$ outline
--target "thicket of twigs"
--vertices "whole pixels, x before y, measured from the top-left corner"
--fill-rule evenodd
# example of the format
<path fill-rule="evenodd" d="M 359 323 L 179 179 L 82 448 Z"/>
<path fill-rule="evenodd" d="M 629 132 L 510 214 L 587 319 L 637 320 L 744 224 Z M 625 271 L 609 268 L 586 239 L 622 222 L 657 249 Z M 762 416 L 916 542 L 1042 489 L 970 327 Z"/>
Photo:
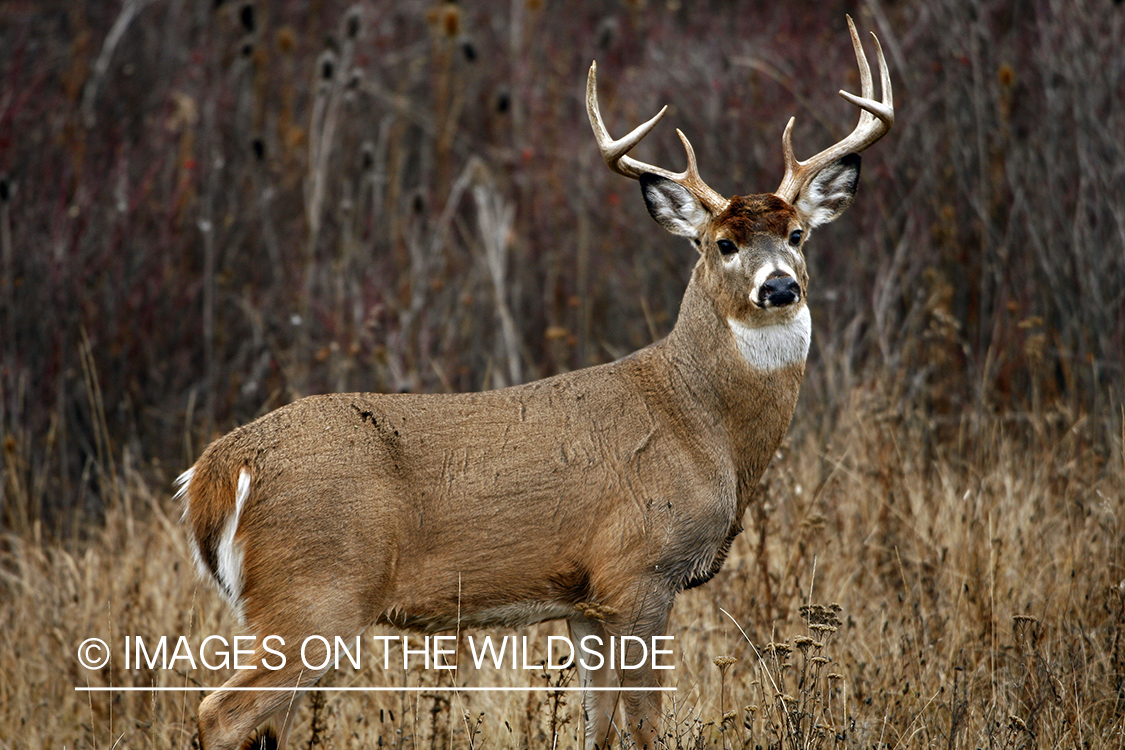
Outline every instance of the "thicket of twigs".
<path fill-rule="evenodd" d="M 589 133 L 583 106 L 585 71 L 597 58 L 609 126 L 619 133 L 668 104 L 673 110 L 640 156 L 678 169 L 683 159 L 673 126 L 691 137 L 706 179 L 726 194 L 773 190 L 781 176 L 781 127 L 794 114 L 797 154 L 816 152 L 851 128 L 856 113 L 835 91 L 858 88 L 843 14 L 882 37 L 894 75 L 899 115 L 893 132 L 867 156 L 859 198 L 848 214 L 809 245 L 816 330 L 805 409 L 836 409 L 851 390 L 876 383 L 889 397 L 956 421 L 967 413 L 1039 414 L 1057 407 L 1100 421 L 1120 408 L 1125 327 L 1125 106 L 1122 9 L 1108 2 L 820 3 L 814 8 L 731 3 L 510 3 L 502 8 L 469 4 L 127 2 L 5 5 L 0 122 L 2 191 L 2 413 L 6 527 L 24 531 L 36 519 L 69 531 L 100 512 L 113 485 L 104 468 L 128 460 L 186 466 L 203 439 L 297 395 L 328 390 L 464 390 L 489 388 L 611 359 L 663 335 L 671 324 L 694 254 L 650 222 L 634 184 L 604 169 Z"/>
<path fill-rule="evenodd" d="M 1125 6 L 1104 0 L 787 3 L 678 2 L 338 3 L 136 0 L 87 4 L 14 2 L 0 5 L 0 633 L 0 746 L 113 746 L 190 741 L 195 699 L 76 699 L 73 648 L 99 628 L 202 633 L 231 627 L 209 590 L 194 588 L 167 486 L 213 435 L 301 395 L 332 390 L 445 391 L 491 388 L 614 359 L 669 330 L 695 254 L 648 219 L 636 184 L 607 171 L 590 136 L 583 104 L 586 69 L 597 59 L 603 113 L 615 135 L 671 105 L 638 156 L 679 170 L 684 159 L 673 128 L 692 139 L 704 178 L 724 194 L 771 191 L 781 178 L 781 130 L 791 114 L 799 158 L 831 144 L 854 125 L 855 110 L 835 93 L 859 87 L 843 14 L 881 37 L 894 76 L 897 124 L 867 155 L 856 204 L 808 244 L 815 336 L 798 416 L 727 571 L 676 607 L 685 664 L 670 746 L 747 746 L 1118 746 L 1125 709 L 1123 384 L 1125 380 Z M 564 708 L 483 704 L 409 707 L 366 735 L 384 706 L 371 699 L 313 707 L 332 748 L 397 737 L 398 746 L 551 746 Z M 840 602 L 844 611 L 832 640 L 817 639 L 808 605 Z M 781 646 L 759 660 L 717 606 L 733 613 L 757 647 L 790 642 L 790 669 Z M 769 694 L 772 674 L 803 680 Z"/>

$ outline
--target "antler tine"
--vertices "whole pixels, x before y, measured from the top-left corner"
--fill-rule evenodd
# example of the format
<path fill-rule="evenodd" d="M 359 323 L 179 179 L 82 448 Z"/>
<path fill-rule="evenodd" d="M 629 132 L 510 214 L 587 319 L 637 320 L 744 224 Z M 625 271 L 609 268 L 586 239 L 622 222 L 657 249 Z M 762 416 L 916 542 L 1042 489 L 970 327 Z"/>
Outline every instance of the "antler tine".
<path fill-rule="evenodd" d="M 597 142 L 606 164 L 614 171 L 636 180 L 645 171 L 660 170 L 625 156 L 627 152 L 648 134 L 667 111 L 667 106 L 663 107 L 654 117 L 638 126 L 623 138 L 615 140 L 609 135 L 601 115 L 597 100 L 596 81 L 596 62 L 593 62 L 588 75 L 586 98 L 588 115 Z"/>
<path fill-rule="evenodd" d="M 622 138 L 615 140 L 609 135 L 599 111 L 596 84 L 596 62 L 593 62 L 588 75 L 586 97 L 587 109 L 590 123 L 603 158 L 610 169 L 624 176 L 638 180 L 643 173 L 649 173 L 664 177 L 677 183 L 689 190 L 714 214 L 722 213 L 729 201 L 708 186 L 700 179 L 695 155 L 690 143 L 681 131 L 676 130 L 684 146 L 688 163 L 684 172 L 677 173 L 645 163 L 626 154 L 649 133 L 666 113 L 667 106 L 663 107 L 654 117 L 638 126 Z"/>
<path fill-rule="evenodd" d="M 849 14 L 847 20 L 860 74 L 862 96 L 856 96 L 843 90 L 839 92 L 843 98 L 860 108 L 859 121 L 851 134 L 833 146 L 802 162 L 795 158 L 792 147 L 791 134 L 794 118 L 790 118 L 783 135 L 783 152 L 786 172 L 776 194 L 790 202 L 794 201 L 805 183 L 824 166 L 849 153 L 857 153 L 866 149 L 886 134 L 894 124 L 893 94 L 889 72 L 881 46 L 875 34 L 871 34 L 875 44 L 880 73 L 882 100 L 875 100 L 871 70 L 853 21 Z"/>

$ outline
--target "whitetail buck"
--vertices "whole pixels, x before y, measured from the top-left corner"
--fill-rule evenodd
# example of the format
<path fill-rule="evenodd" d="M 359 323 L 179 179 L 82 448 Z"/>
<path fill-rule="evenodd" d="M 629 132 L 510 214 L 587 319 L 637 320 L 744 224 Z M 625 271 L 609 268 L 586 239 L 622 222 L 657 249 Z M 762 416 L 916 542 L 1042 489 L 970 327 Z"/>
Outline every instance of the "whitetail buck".
<path fill-rule="evenodd" d="M 809 341 L 808 276 L 801 249 L 813 229 L 836 218 L 854 199 L 862 151 L 887 133 L 894 120 L 889 72 L 876 38 L 883 100 L 874 100 L 870 69 L 849 17 L 863 95 L 840 94 L 861 109 L 852 135 L 803 163 L 792 155 L 791 120 L 784 133 L 785 176 L 776 193 L 723 198 L 700 179 L 691 146 L 681 132 L 689 166 L 679 175 L 625 155 L 652 129 L 664 111 L 620 140 L 611 140 L 599 115 L 594 66 L 588 75 L 587 108 L 595 136 L 610 169 L 639 181 L 650 213 L 668 232 L 690 239 L 699 255 L 674 328 L 666 338 L 615 362 L 493 392 L 439 395 L 338 394 L 308 397 L 266 415 L 214 442 L 179 480 L 197 563 L 261 642 L 269 634 L 285 639 L 286 667 L 238 671 L 222 688 L 292 687 L 292 693 L 216 690 L 199 707 L 199 735 L 203 750 L 232 749 L 271 716 L 283 745 L 293 716 L 292 698 L 318 681 L 293 650 L 309 634 L 352 639 L 375 622 L 426 632 L 483 627 L 519 627 L 566 618 L 574 643 L 584 636 L 663 635 L 676 593 L 706 582 L 720 570 L 756 485 L 788 428 L 800 388 Z M 640 748 L 653 748 L 661 702 L 656 687 L 659 679 L 649 667 L 629 670 L 580 669 L 580 685 L 627 689 L 583 694 L 585 746 L 605 748 L 622 728 Z M 618 700 L 624 704 L 626 722 L 613 724 Z M 254 659 L 277 660 L 260 646 Z"/>

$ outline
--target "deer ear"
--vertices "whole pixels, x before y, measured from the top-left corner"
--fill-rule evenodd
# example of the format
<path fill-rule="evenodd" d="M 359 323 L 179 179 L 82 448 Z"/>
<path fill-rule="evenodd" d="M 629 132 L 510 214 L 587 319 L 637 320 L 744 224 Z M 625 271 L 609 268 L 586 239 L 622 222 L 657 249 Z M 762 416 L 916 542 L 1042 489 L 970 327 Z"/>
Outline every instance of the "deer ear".
<path fill-rule="evenodd" d="M 703 228 L 711 218 L 710 213 L 692 193 L 681 185 L 666 178 L 649 173 L 642 173 L 639 178 L 643 195 L 650 214 L 661 226 L 674 235 L 695 239 L 699 237 Z"/>
<path fill-rule="evenodd" d="M 857 191 L 861 162 L 860 154 L 850 153 L 824 167 L 811 179 L 807 181 L 801 189 L 794 204 L 804 223 L 811 229 L 834 220 L 844 212 L 851 204 Z"/>

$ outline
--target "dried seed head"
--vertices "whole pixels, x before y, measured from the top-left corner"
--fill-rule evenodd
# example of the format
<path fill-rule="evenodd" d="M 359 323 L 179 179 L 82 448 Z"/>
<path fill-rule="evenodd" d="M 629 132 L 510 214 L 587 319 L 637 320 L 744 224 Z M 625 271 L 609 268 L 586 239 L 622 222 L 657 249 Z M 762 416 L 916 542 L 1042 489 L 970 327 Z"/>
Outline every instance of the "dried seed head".
<path fill-rule="evenodd" d="M 296 33 L 292 27 L 285 26 L 278 30 L 276 40 L 278 50 L 283 53 L 289 53 L 296 47 Z"/>
<path fill-rule="evenodd" d="M 815 513 L 803 519 L 801 523 L 803 527 L 815 530 L 823 529 L 826 526 L 827 520 L 823 515 Z"/>
<path fill-rule="evenodd" d="M 802 635 L 799 635 L 794 638 L 794 645 L 803 652 L 816 642 L 810 637 Z"/>
<path fill-rule="evenodd" d="M 438 33 L 450 39 L 459 35 L 461 27 L 461 17 L 460 10 L 456 4 L 447 0 L 427 14 L 427 18 L 435 27 Z"/>
<path fill-rule="evenodd" d="M 594 602 L 580 602 L 574 605 L 575 609 L 588 618 L 600 621 L 604 621 L 608 617 L 617 614 L 617 610 L 612 607 Z"/>
<path fill-rule="evenodd" d="M 1004 63 L 999 66 L 997 74 L 998 79 L 1002 87 L 1009 88 L 1013 85 L 1015 77 L 1014 69 L 1008 63 Z"/>
<path fill-rule="evenodd" d="M 446 12 L 443 16 L 443 31 L 447 37 L 454 37 L 458 35 L 460 30 L 460 24 L 461 20 L 460 11 L 457 7 L 450 4 Z"/>
<path fill-rule="evenodd" d="M 778 643 L 770 642 L 765 648 L 766 651 L 778 654 L 783 656 L 791 653 L 792 647 L 786 642 Z"/>
<path fill-rule="evenodd" d="M 255 30 L 255 12 L 253 4 L 247 3 L 240 8 L 239 17 L 244 30 L 248 33 L 253 33 Z"/>
<path fill-rule="evenodd" d="M 347 13 L 344 22 L 344 31 L 347 39 L 354 40 L 359 37 L 362 27 L 362 18 L 361 9 L 357 6 L 352 6 Z"/>
<path fill-rule="evenodd" d="M 801 615 L 809 622 L 810 626 L 819 625 L 827 625 L 838 626 L 842 623 L 839 618 L 839 613 L 843 610 L 840 605 L 835 603 L 830 605 L 822 605 L 818 604 L 806 605 L 799 608 Z"/>
<path fill-rule="evenodd" d="M 325 50 L 318 61 L 318 75 L 321 80 L 326 82 L 332 80 L 335 74 L 336 68 L 336 55 L 330 50 Z"/>
<path fill-rule="evenodd" d="M 719 668 L 719 670 L 723 676 L 726 677 L 727 671 L 733 663 L 737 663 L 739 661 L 734 657 L 715 657 L 712 661 L 714 662 L 714 666 Z"/>

